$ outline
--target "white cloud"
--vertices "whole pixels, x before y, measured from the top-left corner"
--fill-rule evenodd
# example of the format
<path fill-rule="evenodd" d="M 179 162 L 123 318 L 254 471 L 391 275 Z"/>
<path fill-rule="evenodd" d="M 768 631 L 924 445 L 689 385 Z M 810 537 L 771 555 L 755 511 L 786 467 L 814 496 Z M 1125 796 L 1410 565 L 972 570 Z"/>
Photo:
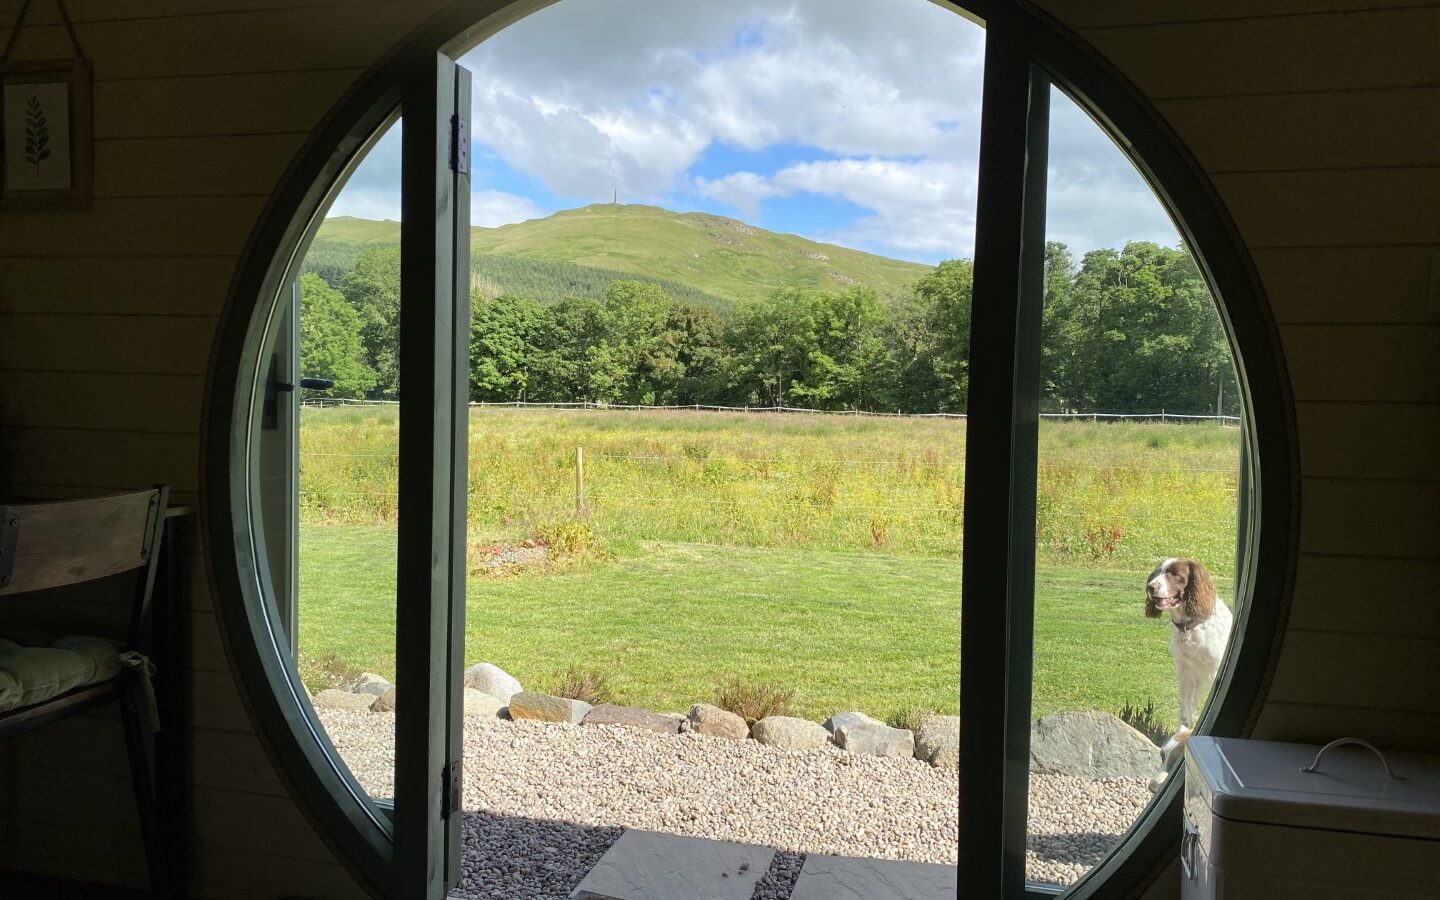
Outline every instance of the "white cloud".
<path fill-rule="evenodd" d="M 692 189 L 698 194 L 736 208 L 743 216 L 758 221 L 760 201 L 779 196 L 789 196 L 792 192 L 776 184 L 770 178 L 751 172 L 743 171 L 730 174 L 718 179 L 708 179 L 701 177 L 694 179 Z"/>
<path fill-rule="evenodd" d="M 528 198 L 493 190 L 474 190 L 471 195 L 471 224 L 475 226 L 492 227 L 516 223 L 545 216 L 547 212 L 541 209 Z"/>
<path fill-rule="evenodd" d="M 380 188 L 346 190 L 340 195 L 326 214 L 328 216 L 347 216 L 365 219 L 399 221 L 401 217 L 399 191 Z"/>
<path fill-rule="evenodd" d="M 1047 211 L 1047 239 L 1064 241 L 1077 256 L 1100 247 L 1122 247 L 1127 241 L 1146 240 L 1173 247 L 1181 240 L 1157 196 L 1111 138 L 1072 101 L 1058 90 L 1052 90 Z"/>
<path fill-rule="evenodd" d="M 586 199 L 608 199 L 613 189 L 634 200 L 658 200 L 685 182 L 683 175 L 713 142 L 754 150 L 783 142 L 813 147 L 828 155 L 974 154 L 983 32 L 949 11 L 924 0 L 833 0 L 829 3 L 751 0 L 728 5 L 629 0 L 623 6 L 591 0 L 565 0 L 509 27 L 465 56 L 462 62 L 475 73 L 474 133 L 514 168 L 534 176 L 558 194 Z"/>
<path fill-rule="evenodd" d="M 874 212 L 840 228 L 819 230 L 810 237 L 844 245 L 874 247 L 911 256 L 934 258 L 970 255 L 974 236 L 976 172 L 973 165 L 933 160 L 904 161 L 871 157 L 862 159 L 827 160 L 790 165 L 769 178 L 750 172 L 737 173 L 720 180 L 696 184 L 702 194 L 743 209 L 769 198 L 808 193 L 841 200 Z"/>

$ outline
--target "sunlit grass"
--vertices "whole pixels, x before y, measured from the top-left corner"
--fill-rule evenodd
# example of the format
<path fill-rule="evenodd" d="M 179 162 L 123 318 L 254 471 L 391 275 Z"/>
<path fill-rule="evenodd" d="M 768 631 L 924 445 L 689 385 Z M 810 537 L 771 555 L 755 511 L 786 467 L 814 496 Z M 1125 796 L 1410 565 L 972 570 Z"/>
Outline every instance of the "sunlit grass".
<path fill-rule="evenodd" d="M 544 685 L 568 668 L 604 671 L 614 701 L 682 712 L 693 702 L 712 701 L 723 680 L 793 686 L 795 712 L 819 720 L 838 710 L 859 709 L 883 719 L 925 710 L 954 712 L 958 708 L 960 565 L 955 560 L 802 549 L 738 548 L 671 543 L 638 545 L 632 555 L 558 573 L 470 580 L 465 661 L 491 660 L 529 685 Z M 1143 617 L 1142 573 L 1042 567 L 1037 576 L 1034 715 L 1075 708 L 1117 711 L 1124 703 L 1151 703 L 1173 721 L 1175 687 L 1164 624 Z M 348 666 L 393 676 L 395 530 L 385 527 L 345 526 L 301 529 L 301 651 L 312 658 L 331 653 Z"/>

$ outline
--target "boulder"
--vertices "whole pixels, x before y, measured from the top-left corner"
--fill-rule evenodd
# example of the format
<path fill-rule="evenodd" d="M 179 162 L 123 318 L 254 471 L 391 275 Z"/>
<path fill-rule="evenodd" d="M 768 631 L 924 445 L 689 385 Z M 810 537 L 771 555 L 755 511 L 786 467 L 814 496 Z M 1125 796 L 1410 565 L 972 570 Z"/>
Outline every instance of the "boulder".
<path fill-rule="evenodd" d="M 713 705 L 701 703 L 692 706 L 687 717 L 688 730 L 695 733 L 737 740 L 744 740 L 750 735 L 750 728 L 743 717 Z"/>
<path fill-rule="evenodd" d="M 866 724 L 873 725 L 885 725 L 881 721 L 858 711 L 835 713 L 823 723 L 823 727 L 833 735 L 842 727 L 850 725 Z"/>
<path fill-rule="evenodd" d="M 394 712 L 395 706 L 397 692 L 396 688 L 392 687 L 383 693 L 375 697 L 369 708 L 373 712 Z"/>
<path fill-rule="evenodd" d="M 916 733 L 915 757 L 939 768 L 959 769 L 959 757 L 960 718 L 956 716 L 931 715 L 923 718 Z"/>
<path fill-rule="evenodd" d="M 914 734 L 907 729 L 893 728 L 883 723 L 854 722 L 840 725 L 835 731 L 833 738 L 836 745 L 852 753 L 880 756 L 888 756 L 909 759 L 913 757 L 915 748 Z"/>
<path fill-rule="evenodd" d="M 341 690 L 359 694 L 367 694 L 373 696 L 378 696 L 395 686 L 388 679 L 373 673 L 365 672 L 350 682 L 341 686 Z"/>
<path fill-rule="evenodd" d="M 751 735 L 760 744 L 788 750 L 807 750 L 822 747 L 830 743 L 831 735 L 823 726 L 805 719 L 785 716 L 769 716 L 758 721 L 751 727 Z"/>
<path fill-rule="evenodd" d="M 681 721 L 673 717 L 657 713 L 642 708 L 603 703 L 594 706 L 584 716 L 582 725 L 615 725 L 665 734 L 678 734 Z"/>
<path fill-rule="evenodd" d="M 313 698 L 312 702 L 315 708 L 350 710 L 367 710 L 375 700 L 374 696 L 367 694 L 359 694 L 336 689 L 323 690 Z"/>
<path fill-rule="evenodd" d="M 488 694 L 468 687 L 463 690 L 463 714 L 465 718 L 474 718 L 481 717 L 496 718 L 505 704 L 500 699 Z"/>
<path fill-rule="evenodd" d="M 1117 717 L 1104 712 L 1060 712 L 1032 722 L 1030 765 L 1031 772 L 1061 774 L 1092 780 L 1126 777 L 1150 778 L 1160 766 L 1160 751 L 1149 739 Z"/>
<path fill-rule="evenodd" d="M 464 682 L 466 686 L 498 698 L 504 703 L 508 703 L 512 696 L 523 691 L 520 682 L 497 666 L 487 662 L 481 662 L 464 671 Z"/>
<path fill-rule="evenodd" d="M 579 724 L 591 710 L 591 705 L 582 701 L 548 695 L 535 692 L 518 692 L 509 698 L 508 708 L 510 717 L 514 720 L 528 720 Z"/>

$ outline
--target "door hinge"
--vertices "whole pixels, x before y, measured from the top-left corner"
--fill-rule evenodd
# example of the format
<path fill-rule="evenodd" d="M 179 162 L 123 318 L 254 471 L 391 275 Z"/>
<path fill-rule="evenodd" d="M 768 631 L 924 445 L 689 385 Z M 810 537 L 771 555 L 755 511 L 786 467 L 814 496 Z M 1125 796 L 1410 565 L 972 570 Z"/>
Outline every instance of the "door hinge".
<path fill-rule="evenodd" d="M 455 759 L 445 765 L 442 769 L 441 775 L 442 805 L 441 811 L 442 819 L 447 819 L 453 814 L 458 812 L 462 806 L 463 768 L 461 759 Z"/>
<path fill-rule="evenodd" d="M 450 133 L 450 168 L 458 174 L 466 176 L 470 175 L 470 144 L 468 136 L 468 120 L 458 115 L 452 115 Z"/>

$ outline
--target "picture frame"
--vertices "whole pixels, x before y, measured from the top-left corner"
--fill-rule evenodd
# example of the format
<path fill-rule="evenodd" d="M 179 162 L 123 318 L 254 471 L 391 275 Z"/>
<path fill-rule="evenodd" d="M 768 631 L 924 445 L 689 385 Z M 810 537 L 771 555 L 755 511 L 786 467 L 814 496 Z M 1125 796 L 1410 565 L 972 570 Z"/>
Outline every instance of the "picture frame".
<path fill-rule="evenodd" d="M 0 63 L 0 210 L 81 210 L 92 208 L 94 178 L 92 73 L 87 60 L 77 58 Z"/>

